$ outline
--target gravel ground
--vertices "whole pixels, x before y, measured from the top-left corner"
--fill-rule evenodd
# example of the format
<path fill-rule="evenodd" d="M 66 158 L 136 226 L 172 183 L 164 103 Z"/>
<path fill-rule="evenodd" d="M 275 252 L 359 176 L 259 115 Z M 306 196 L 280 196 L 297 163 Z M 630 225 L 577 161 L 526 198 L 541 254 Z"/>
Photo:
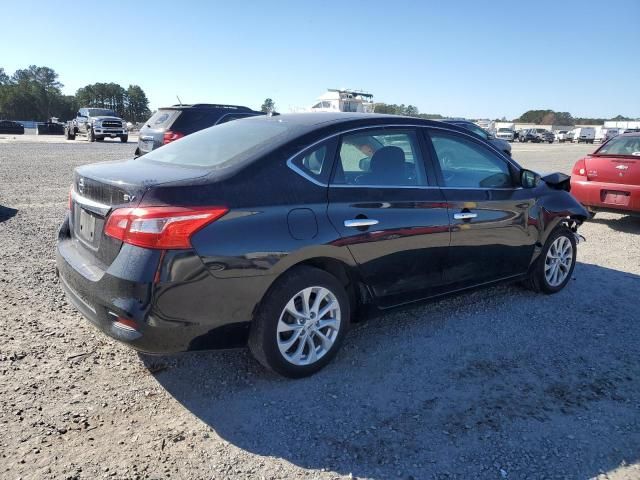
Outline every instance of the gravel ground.
<path fill-rule="evenodd" d="M 66 301 L 56 281 L 54 255 L 56 231 L 63 217 L 73 167 L 86 163 L 132 155 L 135 144 L 31 141 L 0 140 L 0 459 L 0 479 L 97 478 L 266 478 L 336 478 L 471 479 L 640 478 L 640 325 L 637 304 L 640 287 L 640 219 L 603 213 L 580 230 L 588 241 L 580 246 L 574 278 L 564 291 L 554 296 L 537 295 L 515 286 L 501 286 L 394 311 L 355 327 L 335 360 L 317 376 L 299 381 L 284 380 L 264 371 L 244 350 L 157 357 L 142 356 L 97 332 Z M 526 166 L 541 171 L 569 171 L 574 160 L 594 146 L 515 144 L 514 156 Z"/>

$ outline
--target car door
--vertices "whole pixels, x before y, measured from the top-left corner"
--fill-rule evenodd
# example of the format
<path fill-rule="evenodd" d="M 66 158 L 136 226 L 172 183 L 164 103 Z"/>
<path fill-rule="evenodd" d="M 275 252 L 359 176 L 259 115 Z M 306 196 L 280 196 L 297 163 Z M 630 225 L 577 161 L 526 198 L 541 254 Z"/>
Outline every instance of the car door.
<path fill-rule="evenodd" d="M 329 193 L 328 213 L 330 220 L 341 236 L 340 243 L 347 246 L 358 265 L 362 276 L 372 290 L 380 306 L 388 306 L 428 296 L 443 282 L 442 272 L 450 239 L 448 215 L 442 192 L 437 188 L 434 172 L 423 163 L 423 142 L 414 128 L 377 128 L 343 134 L 340 138 Z"/>
<path fill-rule="evenodd" d="M 77 114 L 76 122 L 77 122 L 78 131 L 83 134 L 86 134 L 87 130 L 88 117 L 88 113 L 87 109 L 80 109 Z"/>
<path fill-rule="evenodd" d="M 535 202 L 532 189 L 523 189 L 519 184 L 519 168 L 482 141 L 469 135 L 444 129 L 427 129 L 427 133 L 437 174 L 438 181 L 448 205 L 451 228 L 451 242 L 444 271 L 445 282 L 452 290 L 521 274 L 527 271 L 536 241 L 536 230 L 529 220 L 529 211 Z"/>

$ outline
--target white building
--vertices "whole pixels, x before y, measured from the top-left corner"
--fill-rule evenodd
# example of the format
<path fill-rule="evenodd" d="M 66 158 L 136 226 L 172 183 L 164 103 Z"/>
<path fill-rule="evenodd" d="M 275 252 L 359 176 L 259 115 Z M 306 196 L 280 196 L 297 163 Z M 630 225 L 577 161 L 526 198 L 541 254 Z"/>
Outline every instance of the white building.
<path fill-rule="evenodd" d="M 355 112 L 374 113 L 373 94 L 367 93 L 361 91 L 341 89 L 328 89 L 328 91 L 319 97 L 316 102 L 309 110 L 315 112 Z"/>

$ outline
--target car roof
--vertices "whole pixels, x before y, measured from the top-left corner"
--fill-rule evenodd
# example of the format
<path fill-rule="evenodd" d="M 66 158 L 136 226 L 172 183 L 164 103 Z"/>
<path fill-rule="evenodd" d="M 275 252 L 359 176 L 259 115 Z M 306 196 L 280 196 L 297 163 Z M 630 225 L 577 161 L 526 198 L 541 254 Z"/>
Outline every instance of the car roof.
<path fill-rule="evenodd" d="M 353 123 L 354 124 L 363 124 L 370 123 L 373 127 L 377 124 L 388 124 L 392 123 L 397 124 L 433 126 L 437 126 L 441 125 L 441 121 L 423 119 L 415 117 L 374 113 L 348 112 L 306 112 L 302 113 L 289 113 L 271 117 L 266 117 L 276 121 L 285 121 L 294 124 L 307 127 L 312 130 L 320 126 L 336 125 Z M 255 121 L 259 119 L 264 120 L 265 117 L 253 117 L 244 121 Z M 453 129 L 458 129 L 465 133 L 469 131 L 453 125 Z"/>
<path fill-rule="evenodd" d="M 243 112 L 255 112 L 248 107 L 244 106 L 223 104 L 211 104 L 199 103 L 197 104 L 177 104 L 165 107 L 158 108 L 161 110 L 179 110 L 198 109 L 215 110 L 219 110 Z"/>

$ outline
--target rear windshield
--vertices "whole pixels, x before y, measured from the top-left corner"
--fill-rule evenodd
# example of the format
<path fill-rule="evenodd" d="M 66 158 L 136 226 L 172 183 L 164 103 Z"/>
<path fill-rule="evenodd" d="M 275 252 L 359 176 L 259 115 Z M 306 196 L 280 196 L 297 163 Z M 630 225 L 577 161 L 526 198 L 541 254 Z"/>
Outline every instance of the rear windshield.
<path fill-rule="evenodd" d="M 145 155 L 142 159 L 158 162 L 174 164 L 183 166 L 208 167 L 215 169 L 225 168 L 266 152 L 276 147 L 294 135 L 299 127 L 293 126 L 281 120 L 269 119 L 262 117 L 256 117 L 226 123 L 205 129 L 164 146 Z"/>
<path fill-rule="evenodd" d="M 622 136 L 618 136 L 611 139 L 596 152 L 596 155 L 613 155 L 636 156 L 640 156 L 640 136 L 630 136 L 626 137 Z"/>
<path fill-rule="evenodd" d="M 147 122 L 146 125 L 152 128 L 163 128 L 168 126 L 178 113 L 178 110 L 157 110 Z"/>

